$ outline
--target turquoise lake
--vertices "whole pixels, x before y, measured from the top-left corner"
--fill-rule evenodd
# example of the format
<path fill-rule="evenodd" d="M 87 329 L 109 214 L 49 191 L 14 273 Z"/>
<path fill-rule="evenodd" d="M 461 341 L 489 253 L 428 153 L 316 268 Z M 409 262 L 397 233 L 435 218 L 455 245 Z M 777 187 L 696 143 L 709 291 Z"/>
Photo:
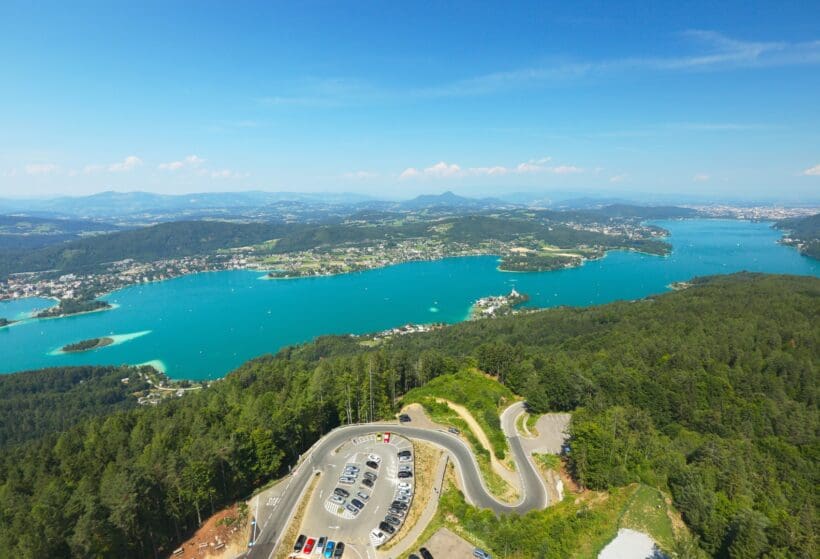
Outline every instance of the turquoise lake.
<path fill-rule="evenodd" d="M 472 257 L 410 263 L 364 272 L 330 277 L 287 280 L 264 280 L 260 272 L 236 271 L 196 274 L 167 281 L 125 288 L 103 298 L 116 306 L 113 310 L 56 319 L 28 319 L 0 330 L 0 373 L 54 366 L 84 364 L 135 364 L 156 361 L 174 378 L 205 379 L 221 377 L 247 359 L 325 334 L 368 333 L 408 323 L 457 322 L 466 318 L 471 303 L 484 296 L 508 293 L 512 287 L 531 296 L 530 306 L 585 305 L 635 299 L 667 290 L 670 283 L 701 275 L 732 273 L 740 270 L 820 276 L 820 263 L 775 242 L 782 236 L 768 224 L 728 220 L 655 221 L 671 232 L 672 253 L 668 258 L 618 251 L 574 269 L 537 273 L 505 273 L 497 270 L 497 257 Z M 53 304 L 47 300 L 29 299 L 0 303 L 0 317 L 23 318 L 32 311 Z M 65 344 L 100 336 L 114 336 L 118 343 L 89 352 L 62 355 L 56 351 Z"/>

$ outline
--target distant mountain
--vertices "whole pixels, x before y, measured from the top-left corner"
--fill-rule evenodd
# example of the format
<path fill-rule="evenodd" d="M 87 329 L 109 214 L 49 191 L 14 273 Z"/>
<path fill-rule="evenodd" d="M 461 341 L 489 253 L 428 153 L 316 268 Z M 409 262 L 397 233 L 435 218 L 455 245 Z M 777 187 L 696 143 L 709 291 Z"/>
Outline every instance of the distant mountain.
<path fill-rule="evenodd" d="M 97 234 L 119 231 L 122 227 L 98 221 L 48 218 L 26 215 L 0 215 L 0 250 L 9 250 L 13 251 L 37 249 L 46 246 Z"/>
<path fill-rule="evenodd" d="M 283 201 L 293 201 L 345 205 L 372 200 L 368 196 L 351 193 L 311 193 L 254 191 L 168 195 L 137 191 L 133 192 L 108 191 L 87 196 L 38 199 L 0 199 L 0 212 L 8 213 L 17 212 L 37 213 L 41 215 L 82 217 L 87 218 L 114 218 L 148 213 L 175 212 L 215 209 L 257 208 Z"/>
<path fill-rule="evenodd" d="M 643 206 L 631 204 L 611 204 L 598 209 L 596 213 L 609 217 L 616 218 L 664 219 L 685 218 L 698 216 L 698 211 L 690 208 L 685 208 L 674 206 Z"/>
<path fill-rule="evenodd" d="M 503 207 L 510 207 L 515 205 L 496 198 L 483 198 L 479 199 L 466 197 L 455 194 L 451 190 L 438 195 L 421 195 L 409 200 L 397 204 L 398 209 L 406 211 L 414 211 L 426 209 L 439 208 L 468 209 L 472 210 L 483 209 L 489 209 Z"/>

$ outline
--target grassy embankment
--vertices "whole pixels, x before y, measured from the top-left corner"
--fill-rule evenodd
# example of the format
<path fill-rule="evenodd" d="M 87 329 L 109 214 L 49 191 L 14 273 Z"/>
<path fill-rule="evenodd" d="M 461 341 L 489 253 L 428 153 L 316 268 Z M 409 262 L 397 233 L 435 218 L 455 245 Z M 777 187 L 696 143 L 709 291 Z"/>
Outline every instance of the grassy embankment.
<path fill-rule="evenodd" d="M 417 549 L 441 527 L 446 527 L 471 543 L 488 551 L 495 556 L 519 559 L 538 557 L 546 559 L 559 558 L 594 559 L 615 536 L 619 528 L 630 528 L 648 533 L 667 552 L 674 548 L 676 536 L 689 537 L 677 514 L 658 490 L 642 484 L 633 484 L 607 492 L 586 491 L 582 494 L 572 494 L 553 507 L 519 516 L 513 515 L 497 518 L 489 510 L 480 510 L 467 504 L 462 494 L 455 487 L 454 474 L 449 472 L 437 513 L 411 549 Z M 674 525 L 681 526 L 676 533 Z M 405 559 L 409 553 L 400 556 Z"/>
<path fill-rule="evenodd" d="M 402 405 L 413 403 L 420 403 L 434 422 L 457 428 L 471 446 L 489 491 L 501 499 L 512 502 L 517 501 L 519 497 L 515 489 L 492 469 L 490 452 L 482 444 L 467 422 L 445 403 L 435 399 L 449 400 L 466 408 L 487 436 L 493 453 L 497 459 L 504 461 L 508 468 L 513 471 L 506 440 L 500 424 L 500 413 L 518 398 L 509 389 L 496 381 L 476 371 L 465 370 L 454 374 L 444 375 L 408 392 L 402 400 Z"/>

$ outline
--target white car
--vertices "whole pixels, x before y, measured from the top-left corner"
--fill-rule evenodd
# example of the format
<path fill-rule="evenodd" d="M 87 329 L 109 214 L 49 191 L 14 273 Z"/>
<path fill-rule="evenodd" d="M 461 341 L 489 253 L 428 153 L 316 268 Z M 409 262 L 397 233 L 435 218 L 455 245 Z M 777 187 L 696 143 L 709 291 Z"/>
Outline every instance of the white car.
<path fill-rule="evenodd" d="M 410 483 L 406 482 L 400 482 L 397 484 L 397 488 L 401 490 L 403 489 L 408 490 L 412 489 L 412 485 Z"/>
<path fill-rule="evenodd" d="M 412 456 L 408 456 L 404 455 L 399 457 L 399 462 L 408 462 L 412 461 Z"/>
<path fill-rule="evenodd" d="M 342 476 L 339 480 L 339 483 L 347 485 L 351 485 L 355 483 L 355 478 L 346 476 Z"/>
<path fill-rule="evenodd" d="M 344 498 L 341 497 L 341 496 L 333 494 L 329 499 L 332 502 L 340 505 L 344 503 Z"/>
<path fill-rule="evenodd" d="M 375 454 L 372 453 L 368 455 L 368 460 L 378 463 L 380 463 L 382 461 L 381 457 Z"/>

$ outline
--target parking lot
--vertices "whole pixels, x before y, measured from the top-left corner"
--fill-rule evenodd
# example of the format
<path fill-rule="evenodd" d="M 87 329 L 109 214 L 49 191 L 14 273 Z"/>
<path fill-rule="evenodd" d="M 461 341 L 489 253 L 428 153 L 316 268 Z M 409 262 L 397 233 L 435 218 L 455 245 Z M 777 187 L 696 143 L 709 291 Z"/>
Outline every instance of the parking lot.
<path fill-rule="evenodd" d="M 409 440 L 389 433 L 373 433 L 349 440 L 333 452 L 329 460 L 321 466 L 322 473 L 319 483 L 310 499 L 299 533 L 305 536 L 304 543 L 309 544 L 310 553 L 296 553 L 302 557 L 323 555 L 317 544 L 329 541 L 344 543 L 343 557 L 375 557 L 374 550 L 377 545 L 391 536 L 383 523 L 387 523 L 397 531 L 412 502 L 414 483 L 412 445 Z M 404 501 L 404 508 L 392 504 L 398 500 Z M 294 542 L 284 542 L 285 545 L 292 546 Z M 411 473 L 400 474 L 403 469 Z"/>

